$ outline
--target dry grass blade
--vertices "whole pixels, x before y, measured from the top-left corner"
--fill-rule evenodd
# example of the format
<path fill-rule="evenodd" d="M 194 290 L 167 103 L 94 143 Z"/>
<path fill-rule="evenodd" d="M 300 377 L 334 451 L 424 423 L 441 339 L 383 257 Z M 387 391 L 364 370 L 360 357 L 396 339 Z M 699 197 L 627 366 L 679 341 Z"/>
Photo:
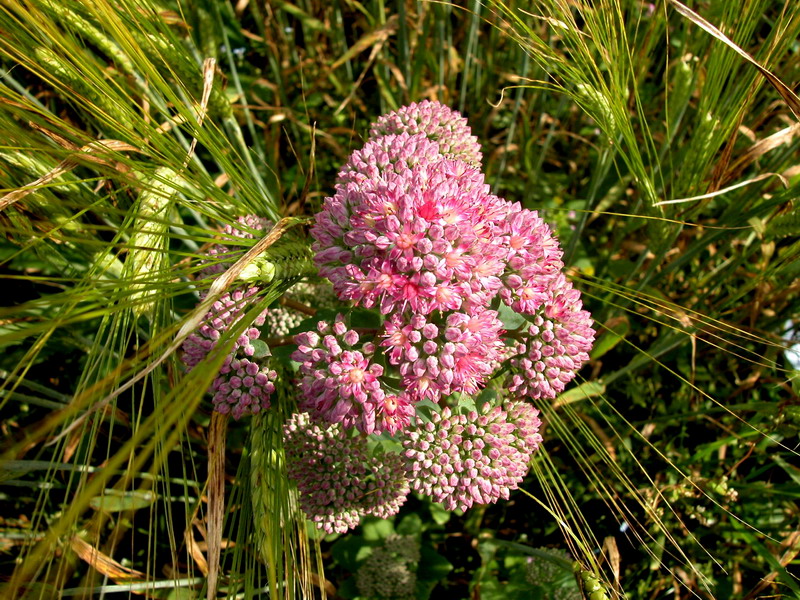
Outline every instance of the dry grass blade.
<path fill-rule="evenodd" d="M 397 15 L 392 15 L 384 25 L 366 34 L 354 43 L 352 47 L 333 63 L 330 68 L 331 71 L 335 70 L 367 49 L 375 45 L 383 45 L 390 36 L 395 33 L 398 27 L 398 19 Z"/>
<path fill-rule="evenodd" d="M 193 530 L 194 527 L 199 527 L 199 521 L 194 520 L 187 528 L 184 534 L 184 539 L 190 554 L 198 567 L 204 576 L 208 577 L 209 571 L 208 563 L 200 545 L 195 538 Z"/>
<path fill-rule="evenodd" d="M 336 61 L 334 63 L 331 68 L 332 71 L 354 56 L 360 53 L 368 47 L 373 46 L 364 69 L 352 87 L 348 95 L 340 104 L 334 112 L 334 115 L 338 115 L 350 102 L 372 66 L 381 50 L 389 38 L 396 31 L 398 22 L 396 15 L 383 26 L 365 35 L 354 44 L 352 48 Z"/>
<path fill-rule="evenodd" d="M 603 546 L 603 553 L 609 563 L 614 578 L 613 582 L 615 589 L 619 594 L 620 590 L 621 556 L 615 537 L 608 536 L 604 539 Z"/>
<path fill-rule="evenodd" d="M 796 137 L 800 136 L 800 123 L 797 123 L 783 129 L 767 137 L 756 142 L 743 154 L 730 165 L 722 178 L 723 182 L 731 181 L 755 161 L 767 153 L 783 145 L 791 143 Z"/>
<path fill-rule="evenodd" d="M 116 152 L 128 151 L 143 152 L 142 150 L 119 140 L 99 140 L 83 147 L 79 150 L 77 156 L 66 159 L 48 173 L 31 183 L 7 194 L 0 199 L 0 213 L 4 210 L 37 189 L 51 182 L 80 164 L 78 157 L 90 162 L 116 168 L 118 167 L 110 160 L 93 154 L 103 150 L 110 150 Z"/>
<path fill-rule="evenodd" d="M 656 203 L 654 206 L 659 206 L 677 204 L 712 198 L 725 194 L 745 186 L 761 181 L 770 177 L 777 177 L 787 189 L 790 187 L 789 183 L 783 175 L 776 173 L 765 173 L 753 178 L 726 188 L 705 194 L 686 198 L 667 200 Z"/>
<path fill-rule="evenodd" d="M 800 530 L 794 530 L 781 545 L 786 550 L 779 560 L 779 564 L 784 567 L 788 566 L 800 553 Z M 761 593 L 771 585 L 779 575 L 778 571 L 773 571 L 763 578 L 744 598 L 744 600 L 752 600 L 758 598 L 762 598 Z"/>
<path fill-rule="evenodd" d="M 220 563 L 221 542 L 223 530 L 225 495 L 225 440 L 227 429 L 227 416 L 215 411 L 212 416 L 208 434 L 208 458 L 209 466 L 208 481 L 207 552 L 208 574 L 207 599 L 212 600 L 216 597 Z"/>
<path fill-rule="evenodd" d="M 800 121 L 800 98 L 785 84 L 776 76 L 743 50 L 715 26 L 677 0 L 668 0 L 679 13 L 725 44 L 759 70 L 759 71 L 779 93 L 796 118 Z"/>
<path fill-rule="evenodd" d="M 161 581 L 148 578 L 146 574 L 126 567 L 77 536 L 73 536 L 70 541 L 70 546 L 74 553 L 98 572 L 121 586 L 120 591 L 156 599 L 163 596 L 153 591 L 162 588 L 172 588 L 178 585 L 177 581 Z M 82 588 L 82 590 L 89 590 L 93 588 Z"/>

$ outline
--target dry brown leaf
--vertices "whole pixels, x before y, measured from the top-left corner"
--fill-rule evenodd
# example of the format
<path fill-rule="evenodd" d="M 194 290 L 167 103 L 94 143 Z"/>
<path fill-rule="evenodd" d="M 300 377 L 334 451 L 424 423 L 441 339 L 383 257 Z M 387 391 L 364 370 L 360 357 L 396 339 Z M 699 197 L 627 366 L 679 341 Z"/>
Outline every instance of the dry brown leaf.
<path fill-rule="evenodd" d="M 79 150 L 78 146 L 57 133 L 46 128 L 33 121 L 28 121 L 28 125 L 34 130 L 43 134 L 54 141 L 63 148 L 75 151 Z M 24 109 L 24 105 L 21 105 Z"/>
<path fill-rule="evenodd" d="M 610 457 L 615 462 L 617 462 L 617 454 L 613 442 L 596 420 L 589 416 L 583 413 L 579 413 L 580 418 L 586 423 L 599 439 L 603 445 Z"/>
<path fill-rule="evenodd" d="M 731 186 L 705 194 L 686 198 L 667 200 L 655 203 L 654 206 L 659 206 L 684 203 L 716 197 L 737 189 L 760 181 L 770 177 L 777 177 L 786 188 L 789 188 L 789 183 L 783 175 L 776 173 L 764 173 L 755 177 Z"/>
<path fill-rule="evenodd" d="M 209 567 L 206 558 L 203 553 L 202 549 L 202 545 L 197 542 L 194 537 L 194 536 L 191 524 L 185 532 L 185 542 L 190 554 L 201 572 L 207 577 L 209 573 Z"/>
<path fill-rule="evenodd" d="M 219 572 L 221 545 L 223 530 L 225 495 L 224 485 L 225 481 L 225 440 L 227 425 L 227 416 L 215 411 L 212 415 L 210 426 L 208 432 L 208 483 L 207 487 L 208 505 L 207 528 L 207 573 L 208 579 L 207 600 L 213 600 L 216 595 Z"/>
<path fill-rule="evenodd" d="M 351 57 L 359 53 L 368 47 L 373 46 L 366 64 L 363 70 L 352 87 L 346 98 L 342 101 L 333 114 L 338 115 L 354 97 L 356 91 L 359 87 L 383 46 L 390 36 L 395 30 L 397 26 L 397 15 L 394 15 L 383 27 L 365 35 L 346 53 L 331 66 L 331 72 Z M 359 51 L 354 53 L 354 49 Z"/>
<path fill-rule="evenodd" d="M 120 584 L 146 582 L 148 578 L 144 573 L 125 567 L 110 557 L 102 553 L 93 546 L 77 536 L 73 536 L 70 541 L 70 545 L 75 554 L 98 572 L 110 578 L 115 582 Z M 145 591 L 136 591 L 132 590 L 132 592 L 141 595 L 145 595 Z"/>
<path fill-rule="evenodd" d="M 381 45 L 397 30 L 399 17 L 397 15 L 392 15 L 383 26 L 365 34 L 350 47 L 348 51 L 333 63 L 330 68 L 331 71 L 335 70 L 346 62 L 364 51 L 368 48 L 377 44 Z"/>
<path fill-rule="evenodd" d="M 337 592 L 336 588 L 332 582 L 326 579 L 321 579 L 317 573 L 311 572 L 311 579 L 314 585 L 315 585 L 322 590 L 324 590 L 325 594 L 332 597 L 335 597 Z"/>
<path fill-rule="evenodd" d="M 619 591 L 620 587 L 621 561 L 621 557 L 615 537 L 611 536 L 607 536 L 604 540 L 603 547 L 603 552 L 609 563 L 614 579 L 615 588 Z"/>
<path fill-rule="evenodd" d="M 796 137 L 800 135 L 800 123 L 796 123 L 777 132 L 761 140 L 756 141 L 753 145 L 730 165 L 722 178 L 721 183 L 723 184 L 734 179 L 748 166 L 763 155 L 785 144 L 789 143 Z"/>

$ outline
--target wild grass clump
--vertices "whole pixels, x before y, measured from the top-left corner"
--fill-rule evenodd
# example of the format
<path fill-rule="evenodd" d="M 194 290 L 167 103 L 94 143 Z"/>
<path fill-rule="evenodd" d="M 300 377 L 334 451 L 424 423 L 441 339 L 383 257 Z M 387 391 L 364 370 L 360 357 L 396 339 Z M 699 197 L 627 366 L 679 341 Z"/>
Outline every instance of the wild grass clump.
<path fill-rule="evenodd" d="M 399 535 L 420 551 L 395 570 L 414 597 L 649 597 L 756 598 L 800 595 L 796 572 L 798 377 L 785 355 L 800 322 L 798 215 L 798 45 L 800 10 L 791 3 L 622 0 L 448 3 L 403 1 L 259 3 L 8 0 L 0 10 L 0 126 L 5 134 L 0 153 L 0 270 L 6 291 L 0 314 L 0 409 L 3 441 L 0 462 L 0 595 L 12 598 L 95 597 L 134 593 L 154 597 L 365 597 L 364 573 L 396 558 Z M 563 249 L 564 275 L 593 319 L 597 335 L 584 367 L 552 398 L 536 398 L 542 442 L 530 460 L 530 472 L 504 502 L 452 510 L 413 492 L 392 519 L 365 517 L 353 532 L 326 536 L 307 524 L 298 491 L 289 479 L 282 430 L 297 406 L 292 335 L 334 321 L 342 306 L 324 280 L 312 274 L 311 219 L 335 193 L 340 168 L 367 143 L 377 117 L 423 100 L 435 100 L 466 117 L 480 148 L 480 164 L 491 193 L 536 213 Z M 244 410 L 239 421 L 215 412 L 211 389 L 234 350 L 251 348 L 275 372 L 267 410 Z M 181 350 L 219 300 L 243 286 L 257 288 L 231 326 L 214 335 L 213 348 L 187 370 Z M 553 580 L 530 581 L 530 558 L 549 566 Z M 244 345 L 238 340 L 264 313 L 264 332 Z M 272 223 L 239 236 L 246 214 Z M 491 393 L 506 394 L 506 372 L 484 383 Z M 381 327 L 364 310 L 364 329 Z"/>

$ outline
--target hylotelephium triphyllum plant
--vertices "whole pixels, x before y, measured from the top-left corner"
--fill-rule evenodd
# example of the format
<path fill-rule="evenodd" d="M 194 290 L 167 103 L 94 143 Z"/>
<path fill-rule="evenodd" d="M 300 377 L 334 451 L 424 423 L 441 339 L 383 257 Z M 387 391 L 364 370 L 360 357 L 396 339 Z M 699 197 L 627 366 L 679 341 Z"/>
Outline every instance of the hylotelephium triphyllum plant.
<path fill-rule="evenodd" d="M 526 399 L 554 399 L 588 359 L 595 335 L 590 314 L 582 308 L 581 295 L 563 274 L 562 250 L 548 225 L 536 213 L 491 194 L 480 169 L 482 154 L 465 118 L 438 102 L 422 101 L 381 117 L 372 127 L 366 146 L 353 152 L 340 173 L 334 194 L 326 199 L 310 230 L 319 275 L 328 279 L 338 300 L 351 306 L 378 309 L 384 322 L 375 329 L 350 326 L 348 309 L 293 338 L 298 347 L 291 358 L 298 363 L 298 411 L 284 426 L 287 470 L 299 487 L 301 505 L 309 518 L 326 532 L 343 532 L 357 525 L 364 514 L 386 517 L 395 514 L 412 488 L 451 509 L 505 500 L 525 477 L 531 457 L 541 441 L 539 413 Z M 270 353 L 259 338 L 270 308 L 259 315 L 236 340 L 211 388 L 215 410 L 238 418 L 268 409 L 276 373 L 269 368 Z M 224 295 L 213 305 L 200 329 L 185 341 L 183 361 L 191 369 L 213 348 L 223 333 L 244 316 L 259 287 L 249 283 Z M 505 390 L 493 400 L 469 407 L 463 398 L 475 396 L 490 379 L 499 377 Z M 252 215 L 240 219 L 244 232 L 228 226 L 226 233 L 234 237 L 251 237 L 271 224 Z M 403 450 L 384 449 L 376 455 L 368 450 L 367 440 L 379 444 L 390 436 L 399 442 Z M 220 248 L 211 250 L 207 277 L 222 271 Z M 502 316 L 516 313 L 521 326 L 505 332 Z M 421 401 L 440 405 L 440 412 L 418 410 Z"/>

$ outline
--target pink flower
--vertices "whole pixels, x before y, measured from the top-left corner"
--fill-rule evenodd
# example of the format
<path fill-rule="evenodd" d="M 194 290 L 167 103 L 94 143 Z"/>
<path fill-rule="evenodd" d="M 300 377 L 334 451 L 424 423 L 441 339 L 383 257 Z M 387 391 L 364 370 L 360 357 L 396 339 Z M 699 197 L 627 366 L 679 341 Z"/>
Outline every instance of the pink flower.
<path fill-rule="evenodd" d="M 403 443 L 413 489 L 443 504 L 448 511 L 457 508 L 466 510 L 474 504 L 495 503 L 499 498 L 508 499 L 510 490 L 516 489 L 527 473 L 531 456 L 542 441 L 538 431 L 541 424 L 538 411 L 525 402 L 512 402 L 493 408 L 486 402 L 479 411 L 454 413 L 448 406 L 439 413 L 434 413 L 428 423 L 417 417 L 412 424 Z"/>
<path fill-rule="evenodd" d="M 585 362 L 589 360 L 588 352 L 592 349 L 595 334 L 590 313 L 582 308 L 580 292 L 560 273 L 552 282 L 549 292 L 551 298 L 538 311 L 523 340 L 515 345 L 514 355 L 509 362 L 511 367 L 506 383 L 508 391 L 533 398 L 555 398 L 575 376 Z"/>
<path fill-rule="evenodd" d="M 456 392 L 475 393 L 493 371 L 496 359 L 504 349 L 500 337 L 502 326 L 495 311 L 478 309 L 471 314 L 458 312 L 449 312 L 443 321 L 438 321 L 416 313 L 408 319 L 395 312 L 384 324 L 384 339 L 380 346 L 387 348 L 387 356 L 389 364 L 397 366 L 401 375 L 405 395 L 414 403 L 426 398 L 436 402 L 443 396 Z"/>
<path fill-rule="evenodd" d="M 411 419 L 415 413 L 414 404 L 404 395 L 400 395 L 388 394 L 380 401 L 376 403 L 376 430 L 381 431 L 385 431 L 392 435 L 404 429 L 409 425 Z"/>
<path fill-rule="evenodd" d="M 540 218 L 536 212 L 521 208 L 519 204 L 509 205 L 507 214 L 501 221 L 497 235 L 502 241 L 502 247 L 505 252 L 505 269 L 502 275 L 502 285 L 500 295 L 504 302 L 518 312 L 532 315 L 549 299 L 549 288 L 563 267 L 561 250 L 548 225 Z"/>
<path fill-rule="evenodd" d="M 458 309 L 465 300 L 482 305 L 498 291 L 504 266 L 502 248 L 483 237 L 485 205 L 494 203 L 478 172 L 454 161 L 442 160 L 435 163 L 419 164 L 401 174 L 385 173 L 380 180 L 362 184 L 350 183 L 338 186 L 336 194 L 327 199 L 311 230 L 315 240 L 316 261 L 321 275 L 330 278 L 340 299 L 354 301 L 367 307 L 378 306 L 386 314 L 399 309 L 427 314 L 435 310 Z"/>
<path fill-rule="evenodd" d="M 381 117 L 371 126 L 370 139 L 372 140 L 391 134 L 407 133 L 412 134 L 422 133 L 438 144 L 440 153 L 446 157 L 460 160 L 477 167 L 481 165 L 482 155 L 476 137 L 472 135 L 466 119 L 457 112 L 436 101 L 425 100 L 418 103 L 414 103 Z"/>
<path fill-rule="evenodd" d="M 317 332 L 305 332 L 295 336 L 298 348 L 292 355 L 293 360 L 300 363 L 299 372 L 301 376 L 299 387 L 301 395 L 300 406 L 302 410 L 310 412 L 314 418 L 331 423 L 340 423 L 346 428 L 354 427 L 368 434 L 388 428 L 392 433 L 402 426 L 403 421 L 402 412 L 398 414 L 392 413 L 388 421 L 379 410 L 386 404 L 385 395 L 379 378 L 383 375 L 383 367 L 371 360 L 372 348 L 366 353 L 356 348 L 359 342 L 359 335 L 345 326 L 342 315 L 338 315 L 333 325 L 320 321 L 317 327 Z"/>
<path fill-rule="evenodd" d="M 338 185 L 344 185 L 351 183 L 367 187 L 381 180 L 390 173 L 401 175 L 418 165 L 436 162 L 442 158 L 438 144 L 430 140 L 423 134 L 400 133 L 399 135 L 385 135 L 368 141 L 362 149 L 353 152 L 339 174 Z"/>

